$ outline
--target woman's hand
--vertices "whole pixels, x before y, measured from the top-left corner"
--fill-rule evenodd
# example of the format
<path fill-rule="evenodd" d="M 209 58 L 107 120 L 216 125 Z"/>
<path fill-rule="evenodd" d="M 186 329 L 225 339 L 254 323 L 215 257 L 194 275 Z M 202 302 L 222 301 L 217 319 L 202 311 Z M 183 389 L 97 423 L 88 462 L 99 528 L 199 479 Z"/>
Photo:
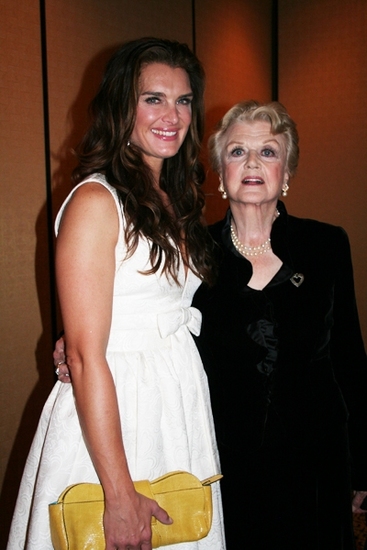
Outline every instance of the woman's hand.
<path fill-rule="evenodd" d="M 367 491 L 353 491 L 352 507 L 352 511 L 355 513 L 366 513 L 367 511 L 366 509 L 360 508 L 361 505 L 364 500 L 367 496 Z"/>
<path fill-rule="evenodd" d="M 53 354 L 53 358 L 55 367 L 55 372 L 57 376 L 59 381 L 69 383 L 71 382 L 69 369 L 65 361 L 66 356 L 65 355 L 65 342 L 62 337 L 57 340 Z"/>
<path fill-rule="evenodd" d="M 104 520 L 104 525 L 106 541 L 106 550 L 151 550 L 152 546 L 151 539 L 152 535 L 151 524 L 151 520 L 152 516 L 164 524 L 171 524 L 172 520 L 168 515 L 166 511 L 161 508 L 158 503 L 134 491 L 131 496 L 126 495 L 121 499 L 124 505 L 120 508 L 114 503 L 110 507 L 107 498 L 105 507 Z"/>

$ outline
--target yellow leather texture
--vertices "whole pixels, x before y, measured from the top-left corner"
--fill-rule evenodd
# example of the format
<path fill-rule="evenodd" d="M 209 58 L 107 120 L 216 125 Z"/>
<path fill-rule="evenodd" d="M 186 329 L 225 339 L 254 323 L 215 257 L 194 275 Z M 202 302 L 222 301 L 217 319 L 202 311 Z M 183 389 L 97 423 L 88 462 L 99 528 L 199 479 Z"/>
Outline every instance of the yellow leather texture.
<path fill-rule="evenodd" d="M 173 525 L 164 525 L 152 517 L 152 544 L 153 548 L 181 542 L 187 542 L 199 540 L 207 535 L 210 529 L 212 520 L 212 511 L 211 484 L 223 476 L 217 475 L 202 481 L 188 472 L 178 471 L 169 473 L 151 482 L 146 480 L 134 482 L 136 490 L 140 493 L 157 501 L 160 506 L 165 509 L 173 520 Z M 103 525 L 104 497 L 101 485 L 85 483 L 68 486 L 60 496 L 57 502 L 49 506 L 50 523 L 52 543 L 55 550 L 105 550 L 105 543 Z"/>

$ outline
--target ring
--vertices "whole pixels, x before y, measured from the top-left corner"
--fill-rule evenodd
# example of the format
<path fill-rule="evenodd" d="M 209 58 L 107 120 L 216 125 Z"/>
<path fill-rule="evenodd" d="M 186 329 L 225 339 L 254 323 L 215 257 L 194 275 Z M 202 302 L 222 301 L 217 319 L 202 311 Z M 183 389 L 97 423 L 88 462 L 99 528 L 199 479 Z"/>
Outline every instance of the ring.
<path fill-rule="evenodd" d="M 55 373 L 57 377 L 58 376 L 60 375 L 60 371 L 59 366 L 66 363 L 64 362 L 66 361 L 59 361 L 56 365 Z"/>

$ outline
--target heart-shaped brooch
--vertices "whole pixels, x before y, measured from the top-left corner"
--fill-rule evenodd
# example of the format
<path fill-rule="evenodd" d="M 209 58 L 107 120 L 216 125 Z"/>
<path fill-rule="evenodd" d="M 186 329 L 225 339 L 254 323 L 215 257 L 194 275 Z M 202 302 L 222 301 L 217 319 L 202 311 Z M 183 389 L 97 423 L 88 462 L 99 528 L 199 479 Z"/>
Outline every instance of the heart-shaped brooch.
<path fill-rule="evenodd" d="M 297 288 L 303 283 L 304 279 L 304 275 L 300 273 L 295 273 L 290 279 L 290 280 L 294 286 L 298 287 Z"/>

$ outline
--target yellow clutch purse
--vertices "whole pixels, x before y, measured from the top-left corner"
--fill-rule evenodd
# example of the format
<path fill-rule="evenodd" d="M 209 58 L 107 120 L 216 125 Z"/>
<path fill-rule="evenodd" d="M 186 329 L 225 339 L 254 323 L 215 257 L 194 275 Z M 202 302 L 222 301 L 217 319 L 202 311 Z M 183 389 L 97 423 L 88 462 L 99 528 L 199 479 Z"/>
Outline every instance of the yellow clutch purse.
<path fill-rule="evenodd" d="M 215 475 L 201 482 L 195 475 L 182 471 L 169 473 L 151 482 L 147 480 L 134 482 L 137 491 L 147 497 L 156 500 L 161 507 L 166 510 L 173 520 L 173 525 L 164 525 L 152 516 L 152 547 L 156 548 L 175 543 L 196 541 L 206 537 L 211 527 L 212 517 L 212 511 L 211 484 L 220 479 L 223 475 Z M 105 550 L 105 542 L 103 526 L 104 496 L 102 488 L 100 484 L 81 483 L 67 487 L 60 496 L 57 502 L 49 505 L 49 511 L 52 543 L 55 550 Z"/>

